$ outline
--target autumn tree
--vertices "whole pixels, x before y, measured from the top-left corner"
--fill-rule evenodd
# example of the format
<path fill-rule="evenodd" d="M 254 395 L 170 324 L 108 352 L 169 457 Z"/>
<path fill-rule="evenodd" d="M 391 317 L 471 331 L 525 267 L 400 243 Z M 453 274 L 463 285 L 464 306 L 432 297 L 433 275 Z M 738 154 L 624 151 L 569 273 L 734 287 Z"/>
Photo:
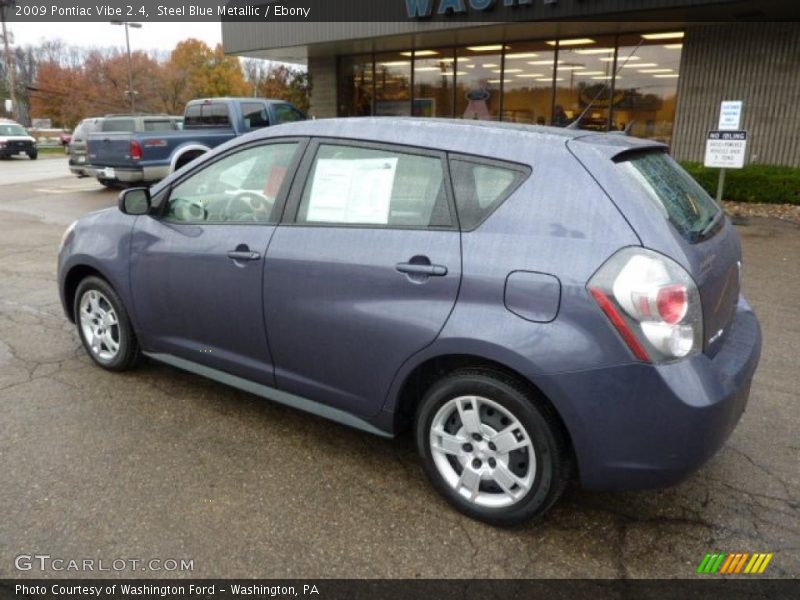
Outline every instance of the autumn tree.
<path fill-rule="evenodd" d="M 240 63 L 236 57 L 226 56 L 221 45 L 217 45 L 213 50 L 200 40 L 188 39 L 179 43 L 171 54 L 169 59 L 162 67 L 160 92 L 163 105 L 170 112 L 182 112 L 184 106 L 190 99 L 201 97 L 236 96 L 248 95 L 248 88 Z"/>
<path fill-rule="evenodd" d="M 292 103 L 303 111 L 308 111 L 310 101 L 311 85 L 309 74 L 304 70 L 294 69 L 282 64 L 276 64 L 253 59 L 245 61 L 244 69 L 255 95 L 262 97 L 282 99 Z"/>
<path fill-rule="evenodd" d="M 25 91 L 30 93 L 31 117 L 50 118 L 56 126 L 74 127 L 82 118 L 107 114 L 128 112 L 130 108 L 127 53 L 116 49 L 85 49 L 66 46 L 59 40 L 46 42 L 31 50 L 28 62 L 20 61 L 19 65 L 25 65 Z M 168 56 L 138 51 L 131 53 L 136 112 L 181 114 L 187 101 L 193 98 L 249 95 L 250 90 L 238 58 L 225 55 L 221 44 L 212 49 L 200 40 L 189 39 L 179 43 Z"/>

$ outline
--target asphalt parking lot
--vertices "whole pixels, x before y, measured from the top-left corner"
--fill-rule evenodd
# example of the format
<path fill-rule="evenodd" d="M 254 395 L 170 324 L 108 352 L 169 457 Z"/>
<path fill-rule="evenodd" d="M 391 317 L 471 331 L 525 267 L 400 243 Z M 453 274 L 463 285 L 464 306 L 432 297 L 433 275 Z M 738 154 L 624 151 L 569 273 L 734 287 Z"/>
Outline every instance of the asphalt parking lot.
<path fill-rule="evenodd" d="M 585 492 L 573 484 L 545 519 L 514 530 L 496 529 L 461 516 L 444 503 L 426 482 L 409 438 L 385 441 L 155 363 L 145 363 L 133 372 L 115 376 L 92 365 L 60 308 L 55 281 L 56 253 L 65 226 L 84 213 L 116 204 L 116 195 L 92 181 L 67 177 L 66 159 L 60 156 L 32 162 L 25 159 L 0 161 L 0 512 L 0 578 L 43 576 L 38 570 L 17 571 L 14 558 L 21 554 L 45 554 L 66 559 L 192 559 L 193 572 L 128 571 L 103 575 L 225 577 L 691 577 L 706 552 L 775 552 L 765 576 L 796 577 L 800 572 L 800 359 L 796 340 L 800 338 L 800 226 L 756 217 L 739 227 L 745 251 L 744 287 L 764 329 L 764 350 L 746 414 L 722 451 L 686 482 L 668 490 L 618 494 Z M 47 572 L 47 576 L 91 576 L 86 573 Z"/>

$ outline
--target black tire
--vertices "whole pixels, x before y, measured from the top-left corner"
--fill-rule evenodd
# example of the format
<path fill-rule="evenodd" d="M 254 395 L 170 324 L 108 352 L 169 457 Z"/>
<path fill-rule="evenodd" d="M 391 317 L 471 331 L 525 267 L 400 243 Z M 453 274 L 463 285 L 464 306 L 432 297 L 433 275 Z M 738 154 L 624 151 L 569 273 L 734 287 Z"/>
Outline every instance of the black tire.
<path fill-rule="evenodd" d="M 36 151 L 30 152 L 29 151 L 28 155 L 31 160 L 36 160 L 38 157 L 38 151 L 34 150 Z"/>
<path fill-rule="evenodd" d="M 134 367 L 140 359 L 140 351 L 138 341 L 134 332 L 127 312 L 119 296 L 108 282 L 96 276 L 89 276 L 81 281 L 76 290 L 73 309 L 73 313 L 79 336 L 89 356 L 100 366 L 105 369 L 118 372 L 128 370 Z M 113 309 L 117 316 L 116 332 L 119 346 L 116 353 L 112 358 L 104 360 L 93 351 L 90 343 L 85 336 L 81 320 L 81 301 L 85 295 L 93 290 L 99 292 L 107 301 Z"/>
<path fill-rule="evenodd" d="M 121 188 L 121 185 L 117 182 L 113 180 L 106 179 L 102 179 L 98 178 L 97 180 L 100 184 L 109 189 L 115 190 Z"/>
<path fill-rule="evenodd" d="M 457 509 L 471 517 L 494 525 L 507 526 L 519 524 L 545 513 L 559 498 L 571 474 L 571 453 L 560 422 L 548 404 L 530 389 L 516 379 L 496 370 L 480 368 L 465 368 L 445 376 L 428 389 L 418 407 L 415 423 L 415 438 L 422 465 L 434 487 Z M 532 484 L 528 490 L 510 505 L 500 507 L 482 506 L 463 496 L 445 478 L 436 465 L 431 448 L 430 429 L 439 410 L 449 402 L 462 396 L 478 396 L 499 405 L 514 417 L 524 428 L 533 449 L 535 470 L 531 467 Z M 483 481 L 479 484 L 483 494 L 502 493 L 501 487 L 492 481 Z M 458 459 L 447 457 L 454 469 L 458 469 Z M 450 421 L 455 429 L 460 427 L 460 416 L 457 421 Z M 488 407 L 489 414 L 500 413 Z M 510 467 L 512 453 L 507 455 Z"/>
<path fill-rule="evenodd" d="M 173 172 L 178 170 L 190 162 L 203 155 L 206 151 L 190 151 L 180 157 L 176 163 L 175 168 Z"/>

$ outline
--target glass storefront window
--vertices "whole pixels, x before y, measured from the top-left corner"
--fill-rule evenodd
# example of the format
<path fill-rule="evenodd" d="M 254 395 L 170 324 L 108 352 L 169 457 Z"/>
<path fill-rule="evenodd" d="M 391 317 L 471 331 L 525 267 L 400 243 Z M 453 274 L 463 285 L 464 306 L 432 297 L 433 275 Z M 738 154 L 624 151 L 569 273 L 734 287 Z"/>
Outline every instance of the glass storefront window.
<path fill-rule="evenodd" d="M 503 79 L 501 75 L 503 45 L 482 45 L 457 49 L 457 60 L 455 114 L 456 118 L 484 120 L 498 120 L 500 116 L 500 107 Z"/>
<path fill-rule="evenodd" d="M 363 116 L 367 115 L 445 117 L 566 126 L 580 119 L 580 128 L 601 131 L 630 129 L 631 135 L 671 142 L 675 113 L 683 34 L 679 31 L 612 36 L 591 36 L 529 42 L 511 42 L 452 48 L 428 48 L 372 55 L 346 56 L 339 59 L 339 116 Z"/>
<path fill-rule="evenodd" d="M 424 117 L 453 117 L 455 58 L 454 49 L 440 49 L 438 50 L 419 50 L 415 52 L 414 69 L 414 96 L 412 110 L 413 116 Z"/>
<path fill-rule="evenodd" d="M 505 83 L 503 87 L 503 100 L 502 121 L 544 125 L 550 124 L 552 119 L 553 99 L 553 73 L 555 58 L 555 48 L 543 42 L 536 43 L 511 43 L 506 45 L 505 54 Z"/>
<path fill-rule="evenodd" d="M 615 42 L 614 37 L 592 36 L 593 37 L 563 39 L 558 41 L 554 110 L 551 122 L 557 126 L 565 126 L 580 118 L 585 113 L 579 124 L 580 129 L 603 131 L 608 129 L 614 70 Z M 547 45 L 556 46 L 556 41 L 548 41 Z"/>
<path fill-rule="evenodd" d="M 339 83 L 338 115 L 343 117 L 352 116 L 368 116 L 372 114 L 372 106 L 374 90 L 373 81 L 373 61 L 371 55 L 340 57 L 339 68 Z"/>
<path fill-rule="evenodd" d="M 375 116 L 411 116 L 411 73 L 412 59 L 409 52 L 401 53 L 375 54 Z"/>
<path fill-rule="evenodd" d="M 624 130 L 630 125 L 631 136 L 650 138 L 670 144 L 676 107 L 678 77 L 682 48 L 682 32 L 675 32 L 670 39 L 668 32 L 659 34 L 656 39 L 648 39 L 648 34 L 619 36 L 618 60 L 620 74 L 616 80 L 613 116 L 617 129 Z"/>

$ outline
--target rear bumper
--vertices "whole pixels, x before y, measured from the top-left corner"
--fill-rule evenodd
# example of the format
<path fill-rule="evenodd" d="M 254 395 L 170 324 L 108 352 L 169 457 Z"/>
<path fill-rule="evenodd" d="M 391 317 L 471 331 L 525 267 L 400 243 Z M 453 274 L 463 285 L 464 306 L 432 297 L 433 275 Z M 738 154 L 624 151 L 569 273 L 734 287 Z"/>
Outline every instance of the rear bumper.
<path fill-rule="evenodd" d="M 756 316 L 744 298 L 740 297 L 735 315 L 719 351 L 712 358 L 704 354 L 666 365 L 629 364 L 606 369 L 556 375 L 545 378 L 542 389 L 553 398 L 561 398 L 567 409 L 563 414 L 575 446 L 582 485 L 588 489 L 623 490 L 663 487 L 678 482 L 697 469 L 721 448 L 737 424 L 747 404 L 752 378 L 760 358 L 761 332 Z"/>
<path fill-rule="evenodd" d="M 166 177 L 169 173 L 169 166 L 151 166 L 135 168 L 127 168 L 105 167 L 93 165 L 87 165 L 86 169 L 88 176 L 97 178 L 126 183 L 151 182 L 158 181 Z"/>
<path fill-rule="evenodd" d="M 69 164 L 69 169 L 72 174 L 81 177 L 86 177 L 90 176 L 88 170 L 88 166 L 84 163 L 78 163 L 71 160 Z"/>

